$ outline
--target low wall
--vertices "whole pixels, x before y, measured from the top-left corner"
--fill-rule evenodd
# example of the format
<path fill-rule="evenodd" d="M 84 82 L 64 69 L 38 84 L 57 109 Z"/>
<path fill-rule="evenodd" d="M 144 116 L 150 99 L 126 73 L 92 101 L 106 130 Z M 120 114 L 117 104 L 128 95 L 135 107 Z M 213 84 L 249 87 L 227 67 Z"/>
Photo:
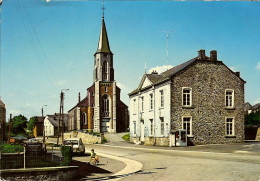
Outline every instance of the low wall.
<path fill-rule="evenodd" d="M 90 133 L 86 133 L 77 131 L 72 131 L 70 132 L 64 133 L 64 139 L 71 138 L 81 138 L 84 144 L 101 144 L 104 138 L 104 136 L 102 133 L 101 136 L 94 135 Z"/>
<path fill-rule="evenodd" d="M 169 146 L 169 138 L 167 137 L 145 137 L 144 140 L 143 144 L 146 145 L 162 146 Z M 130 137 L 130 142 L 133 143 L 141 143 L 140 138 L 141 137 Z"/>
<path fill-rule="evenodd" d="M 65 167 L 47 167 L 41 168 L 21 169 L 12 169 L 0 170 L 0 177 L 9 181 L 23 181 L 21 180 L 33 181 L 37 180 L 38 181 L 69 181 L 74 180 L 78 178 L 78 176 L 77 172 L 78 166 L 67 166 Z"/>

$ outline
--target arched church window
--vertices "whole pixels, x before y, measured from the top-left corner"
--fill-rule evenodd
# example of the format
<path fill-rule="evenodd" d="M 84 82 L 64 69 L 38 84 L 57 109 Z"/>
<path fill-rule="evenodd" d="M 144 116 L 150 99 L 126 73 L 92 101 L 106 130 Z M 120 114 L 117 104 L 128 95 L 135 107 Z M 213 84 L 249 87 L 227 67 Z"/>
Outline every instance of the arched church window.
<path fill-rule="evenodd" d="M 103 66 L 103 80 L 108 80 L 108 62 L 104 61 Z"/>
<path fill-rule="evenodd" d="M 87 118 L 86 113 L 82 113 L 82 121 L 84 125 L 87 125 Z"/>
<path fill-rule="evenodd" d="M 106 113 L 104 114 L 109 113 L 109 99 L 107 95 L 104 95 L 103 98 L 103 112 Z"/>

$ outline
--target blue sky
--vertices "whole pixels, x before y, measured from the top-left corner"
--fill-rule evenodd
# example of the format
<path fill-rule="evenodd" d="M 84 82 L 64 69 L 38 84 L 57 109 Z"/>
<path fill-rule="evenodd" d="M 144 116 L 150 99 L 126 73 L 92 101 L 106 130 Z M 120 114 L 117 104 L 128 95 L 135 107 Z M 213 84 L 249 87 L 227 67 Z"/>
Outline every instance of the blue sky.
<path fill-rule="evenodd" d="M 218 59 L 223 61 L 227 66 L 236 71 L 240 71 L 243 79 L 247 81 L 245 88 L 245 101 L 254 104 L 260 102 L 260 2 L 208 2 L 144 1 L 105 1 L 105 20 L 111 49 L 114 55 L 115 78 L 121 90 L 121 99 L 128 105 L 129 101 L 127 94 L 137 87 L 144 72 L 145 62 L 148 70 L 158 66 L 159 71 L 167 64 L 166 57 L 166 35 L 163 31 L 174 31 L 169 37 L 169 64 L 175 66 L 197 56 L 197 50 L 205 48 L 207 56 L 212 49 L 218 50 Z M 81 92 L 82 99 L 86 94 L 86 89 L 92 85 L 93 79 L 94 54 L 97 49 L 102 17 L 102 1 L 51 1 L 47 2 L 43 0 L 4 0 L 2 5 L 1 24 L 2 67 L 1 76 L 1 96 L 7 107 L 7 118 L 11 112 L 14 116 L 22 113 L 28 118 L 35 115 L 40 115 L 42 105 L 48 104 L 44 109 L 46 114 L 52 114 L 59 111 L 59 97 L 61 89 L 70 88 L 65 94 L 65 112 L 73 107 L 78 101 L 78 92 Z"/>

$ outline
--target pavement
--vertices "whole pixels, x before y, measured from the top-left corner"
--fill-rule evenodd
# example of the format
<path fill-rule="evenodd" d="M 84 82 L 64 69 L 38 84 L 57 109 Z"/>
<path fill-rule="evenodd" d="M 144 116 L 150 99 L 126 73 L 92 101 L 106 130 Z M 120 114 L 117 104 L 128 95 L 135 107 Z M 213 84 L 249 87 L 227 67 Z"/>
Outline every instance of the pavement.
<path fill-rule="evenodd" d="M 94 148 L 96 153 L 103 158 L 100 160 L 108 160 L 108 164 L 102 164 L 96 168 L 105 170 L 104 173 L 92 173 L 91 175 L 87 175 L 84 180 L 158 180 L 258 180 L 260 175 L 260 142 L 243 143 L 219 145 L 207 145 L 184 147 L 169 147 L 149 146 L 132 144 L 123 140 L 120 137 L 127 133 L 119 133 L 115 134 L 105 134 L 105 136 L 109 142 L 105 144 L 97 145 L 86 145 L 86 150 Z M 76 158 L 72 158 L 81 162 L 88 162 L 89 157 L 82 157 Z M 110 173 L 105 173 L 107 171 Z"/>

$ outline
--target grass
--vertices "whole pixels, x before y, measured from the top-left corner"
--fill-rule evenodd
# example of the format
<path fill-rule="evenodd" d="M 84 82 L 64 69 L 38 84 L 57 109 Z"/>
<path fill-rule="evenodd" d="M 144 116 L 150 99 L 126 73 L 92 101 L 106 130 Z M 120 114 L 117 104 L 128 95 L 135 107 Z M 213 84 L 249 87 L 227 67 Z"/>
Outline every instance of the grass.
<path fill-rule="evenodd" d="M 123 139 L 126 141 L 130 141 L 130 133 L 127 133 L 129 134 L 124 134 L 126 135 L 122 136 L 122 140 Z"/>

